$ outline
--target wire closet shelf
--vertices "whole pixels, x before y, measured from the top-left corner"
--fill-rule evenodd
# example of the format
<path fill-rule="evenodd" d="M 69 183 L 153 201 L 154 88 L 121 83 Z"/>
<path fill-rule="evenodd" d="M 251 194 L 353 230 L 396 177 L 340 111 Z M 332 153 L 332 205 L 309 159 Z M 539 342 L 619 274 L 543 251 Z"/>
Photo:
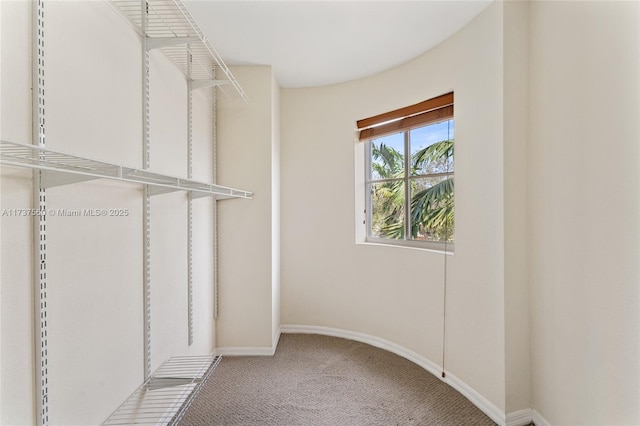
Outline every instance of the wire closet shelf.
<path fill-rule="evenodd" d="M 141 424 L 166 425 L 174 425 L 179 423 L 201 388 L 221 360 L 220 356 L 190 356 L 186 357 L 173 357 L 162 364 L 147 381 L 140 386 L 117 410 L 108 417 L 103 424 L 107 426 Z"/>
<path fill-rule="evenodd" d="M 110 0 L 110 4 L 123 16 L 140 35 L 147 38 L 148 49 L 158 47 L 177 67 L 183 74 L 194 81 L 196 87 L 218 87 L 224 94 L 229 95 L 223 86 L 230 84 L 244 101 L 248 101 L 247 95 L 237 81 L 221 57 L 203 33 L 194 19 L 184 5 L 178 0 L 147 0 L 145 11 L 142 6 L 145 2 L 138 0 Z M 189 52 L 191 56 L 192 64 L 191 70 L 188 69 Z M 216 76 L 223 78 L 217 81 Z M 147 19 L 145 24 L 145 14 Z"/>
<path fill-rule="evenodd" d="M 212 196 L 217 199 L 238 198 L 252 198 L 252 192 L 166 175 L 85 158 L 43 148 L 37 146 L 5 141 L 0 141 L 0 164 L 9 166 L 22 167 L 40 170 L 44 172 L 42 182 L 44 188 L 48 188 L 88 180 L 101 178 L 134 183 L 150 185 L 150 191 L 152 195 L 181 190 L 191 192 L 193 198 Z"/>

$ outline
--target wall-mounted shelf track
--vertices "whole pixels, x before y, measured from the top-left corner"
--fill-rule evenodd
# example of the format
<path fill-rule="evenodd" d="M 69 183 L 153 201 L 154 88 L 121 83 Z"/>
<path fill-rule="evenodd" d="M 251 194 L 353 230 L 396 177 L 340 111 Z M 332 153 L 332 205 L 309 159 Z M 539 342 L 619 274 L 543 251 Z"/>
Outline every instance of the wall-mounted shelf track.
<path fill-rule="evenodd" d="M 223 93 L 228 94 L 224 87 L 232 86 L 234 91 L 246 102 L 248 97 L 220 56 L 205 36 L 194 19 L 183 4 L 177 0 L 146 0 L 147 12 L 143 13 L 141 0 L 111 0 L 111 4 L 133 27 L 141 36 L 146 38 L 146 50 L 160 49 L 177 67 L 184 75 L 193 80 L 192 89 L 211 87 L 218 87 Z M 192 69 L 188 71 L 188 52 L 192 57 Z M 144 22 L 145 14 L 148 19 Z M 218 75 L 222 79 L 215 79 Z"/>
<path fill-rule="evenodd" d="M 220 356 L 188 356 L 186 357 L 173 357 L 165 362 L 105 421 L 102 425 L 127 425 L 138 424 L 171 425 L 178 424 L 202 386 L 222 359 Z"/>
<path fill-rule="evenodd" d="M 191 191 L 193 198 L 212 196 L 216 199 L 241 198 L 252 198 L 252 192 L 176 177 L 94 160 L 67 154 L 35 146 L 13 142 L 0 141 L 0 164 L 42 170 L 42 187 L 47 188 L 95 179 L 107 179 L 149 185 L 150 195 L 155 195 L 175 191 Z"/>

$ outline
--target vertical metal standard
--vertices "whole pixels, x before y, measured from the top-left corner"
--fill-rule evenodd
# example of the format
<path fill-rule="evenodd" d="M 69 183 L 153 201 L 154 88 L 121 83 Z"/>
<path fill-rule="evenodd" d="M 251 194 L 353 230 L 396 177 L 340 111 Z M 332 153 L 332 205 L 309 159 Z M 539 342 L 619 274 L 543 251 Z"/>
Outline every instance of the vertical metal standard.
<path fill-rule="evenodd" d="M 38 425 L 49 425 L 48 394 L 48 355 L 47 276 L 46 207 L 46 191 L 41 186 L 41 174 L 39 170 L 33 170 L 33 206 L 40 213 L 35 215 L 33 220 L 34 264 L 34 317 L 35 384 L 36 420 Z M 44 0 L 38 0 L 32 4 L 32 27 L 33 31 L 32 48 L 32 143 L 41 147 L 45 146 L 45 59 L 44 55 L 45 41 L 45 34 L 44 21 L 45 15 Z"/>
<path fill-rule="evenodd" d="M 143 216 L 143 280 L 144 352 L 144 378 L 146 382 L 151 376 L 151 260 L 150 256 L 151 252 L 150 239 L 151 229 L 150 222 L 150 213 L 151 209 L 149 185 L 145 185 L 144 195 Z M 142 98 L 143 104 L 143 169 L 148 169 L 150 166 L 150 139 L 149 135 L 150 131 L 149 120 L 150 113 L 149 84 L 149 54 L 146 37 L 149 11 L 149 6 L 146 0 L 141 0 L 142 40 L 142 86 L 143 94 Z"/>
<path fill-rule="evenodd" d="M 213 318 L 217 320 L 219 311 L 218 304 L 218 226 L 217 222 L 218 214 L 218 203 L 216 198 L 214 196 L 213 203 L 213 281 L 213 305 Z M 217 185 L 217 93 L 215 85 L 211 88 L 212 92 L 212 160 L 213 170 L 212 183 Z M 216 78 L 215 68 L 212 70 L 211 77 L 214 81 Z"/>
<path fill-rule="evenodd" d="M 188 345 L 191 346 L 193 342 L 193 221 L 192 198 L 192 193 L 188 191 L 187 214 L 187 236 L 188 240 L 187 244 L 188 276 L 187 288 L 188 308 Z M 192 113 L 193 107 L 192 103 L 193 99 L 192 94 L 192 55 L 190 49 L 190 45 L 187 45 L 187 117 L 187 173 L 188 179 L 193 179 L 193 150 Z"/>

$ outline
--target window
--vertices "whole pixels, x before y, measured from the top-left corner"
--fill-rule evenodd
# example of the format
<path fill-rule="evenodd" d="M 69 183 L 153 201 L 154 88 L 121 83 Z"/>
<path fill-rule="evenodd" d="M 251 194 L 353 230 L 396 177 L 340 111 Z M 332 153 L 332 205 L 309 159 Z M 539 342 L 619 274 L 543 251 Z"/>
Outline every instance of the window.
<path fill-rule="evenodd" d="M 452 251 L 454 239 L 454 142 L 453 92 L 422 103 L 359 121 L 360 138 L 365 144 L 365 180 L 367 241 L 418 246 Z"/>

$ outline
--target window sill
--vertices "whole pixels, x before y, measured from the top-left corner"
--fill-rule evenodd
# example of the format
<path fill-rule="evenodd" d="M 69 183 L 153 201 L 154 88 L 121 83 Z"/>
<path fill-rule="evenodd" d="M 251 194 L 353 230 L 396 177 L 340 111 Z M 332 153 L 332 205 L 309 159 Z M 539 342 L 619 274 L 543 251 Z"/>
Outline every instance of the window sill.
<path fill-rule="evenodd" d="M 356 244 L 362 245 L 379 246 L 399 248 L 426 251 L 434 253 L 450 255 L 453 256 L 455 251 L 455 243 L 446 243 L 415 241 L 395 240 L 368 238 L 364 241 L 357 241 Z"/>

